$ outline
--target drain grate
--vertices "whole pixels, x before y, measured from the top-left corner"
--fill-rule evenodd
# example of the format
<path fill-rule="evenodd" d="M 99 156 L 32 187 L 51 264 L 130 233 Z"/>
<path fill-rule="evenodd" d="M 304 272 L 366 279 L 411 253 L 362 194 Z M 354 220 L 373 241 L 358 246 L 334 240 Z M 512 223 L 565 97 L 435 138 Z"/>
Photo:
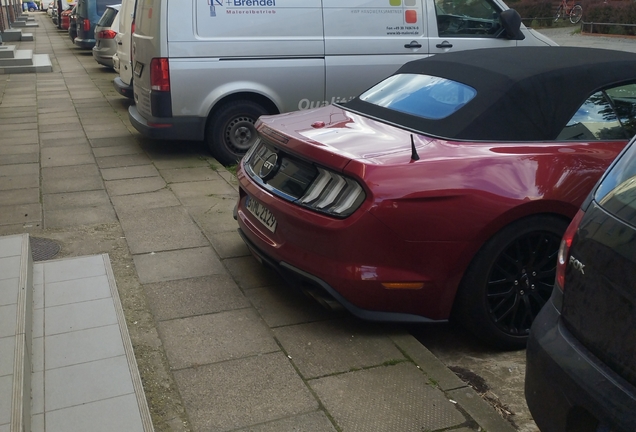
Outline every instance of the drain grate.
<path fill-rule="evenodd" d="M 52 240 L 44 238 L 34 237 L 30 237 L 30 244 L 32 252 L 33 262 L 42 261 L 51 259 L 55 257 L 59 252 L 61 248 L 59 244 Z"/>

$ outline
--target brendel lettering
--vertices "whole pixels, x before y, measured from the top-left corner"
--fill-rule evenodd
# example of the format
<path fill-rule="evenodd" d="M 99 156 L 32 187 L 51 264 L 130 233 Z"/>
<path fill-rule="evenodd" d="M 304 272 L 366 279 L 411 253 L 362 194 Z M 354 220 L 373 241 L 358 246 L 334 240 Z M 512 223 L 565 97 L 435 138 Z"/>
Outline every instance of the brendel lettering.
<path fill-rule="evenodd" d="M 232 6 L 239 7 L 244 6 L 251 7 L 258 6 L 265 7 L 267 6 L 272 7 L 276 6 L 276 0 L 228 0 L 227 2 L 228 6 Z"/>

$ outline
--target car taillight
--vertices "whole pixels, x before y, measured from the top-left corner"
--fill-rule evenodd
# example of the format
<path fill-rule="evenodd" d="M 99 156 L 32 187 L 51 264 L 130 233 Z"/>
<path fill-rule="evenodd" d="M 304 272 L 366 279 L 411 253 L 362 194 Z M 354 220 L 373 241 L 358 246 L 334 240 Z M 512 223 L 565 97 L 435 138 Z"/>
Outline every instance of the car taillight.
<path fill-rule="evenodd" d="M 315 180 L 304 195 L 298 201 L 305 206 L 321 212 L 338 216 L 348 216 L 354 212 L 362 203 L 366 196 L 362 187 L 354 180 L 333 172 L 321 168 L 317 168 L 319 173 Z"/>
<path fill-rule="evenodd" d="M 585 213 L 581 210 L 579 210 L 568 227 L 563 237 L 558 254 L 557 268 L 556 273 L 556 283 L 560 290 L 563 291 L 565 284 L 565 275 L 567 266 L 569 261 L 571 245 L 583 217 Z"/>
<path fill-rule="evenodd" d="M 86 32 L 90 31 L 91 25 L 90 20 L 88 19 L 84 19 L 83 22 L 83 30 Z"/>
<path fill-rule="evenodd" d="M 98 33 L 98 38 L 105 39 L 114 39 L 117 34 L 118 33 L 112 30 L 103 30 Z"/>
<path fill-rule="evenodd" d="M 150 66 L 150 82 L 152 90 L 161 91 L 170 91 L 170 86 L 169 63 L 168 58 L 152 58 Z"/>

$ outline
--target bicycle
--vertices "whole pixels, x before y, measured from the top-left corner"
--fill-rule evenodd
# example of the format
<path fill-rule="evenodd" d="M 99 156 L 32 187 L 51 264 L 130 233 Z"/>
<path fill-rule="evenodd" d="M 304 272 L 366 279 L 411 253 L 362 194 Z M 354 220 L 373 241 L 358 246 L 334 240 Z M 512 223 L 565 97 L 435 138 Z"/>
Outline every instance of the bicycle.
<path fill-rule="evenodd" d="M 572 0 L 573 7 L 567 4 L 567 0 L 562 0 L 556 12 L 554 22 L 557 22 L 562 15 L 564 20 L 566 16 L 569 16 L 569 19 L 572 24 L 577 24 L 581 20 L 583 11 L 581 4 L 574 4 L 574 0 Z"/>

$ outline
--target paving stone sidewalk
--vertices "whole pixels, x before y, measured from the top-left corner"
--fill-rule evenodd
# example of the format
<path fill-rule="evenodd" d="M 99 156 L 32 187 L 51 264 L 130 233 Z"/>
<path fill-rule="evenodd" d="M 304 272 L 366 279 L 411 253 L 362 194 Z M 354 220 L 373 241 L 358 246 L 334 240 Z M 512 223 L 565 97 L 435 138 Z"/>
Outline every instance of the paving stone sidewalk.
<path fill-rule="evenodd" d="M 109 252 L 156 430 L 161 431 L 426 431 L 515 430 L 485 402 L 401 327 L 363 322 L 342 313 L 329 312 L 291 288 L 253 259 L 237 234 L 232 212 L 238 192 L 234 177 L 211 158 L 201 143 L 155 142 L 144 139 L 131 127 L 127 115 L 128 102 L 112 89 L 113 72 L 98 65 L 89 52 L 74 47 L 65 32 L 58 31 L 45 14 L 35 13 L 40 26 L 34 30 L 35 42 L 20 42 L 20 48 L 50 55 L 55 70 L 49 74 L 0 76 L 0 235 L 24 232 L 60 241 L 63 255 Z"/>

